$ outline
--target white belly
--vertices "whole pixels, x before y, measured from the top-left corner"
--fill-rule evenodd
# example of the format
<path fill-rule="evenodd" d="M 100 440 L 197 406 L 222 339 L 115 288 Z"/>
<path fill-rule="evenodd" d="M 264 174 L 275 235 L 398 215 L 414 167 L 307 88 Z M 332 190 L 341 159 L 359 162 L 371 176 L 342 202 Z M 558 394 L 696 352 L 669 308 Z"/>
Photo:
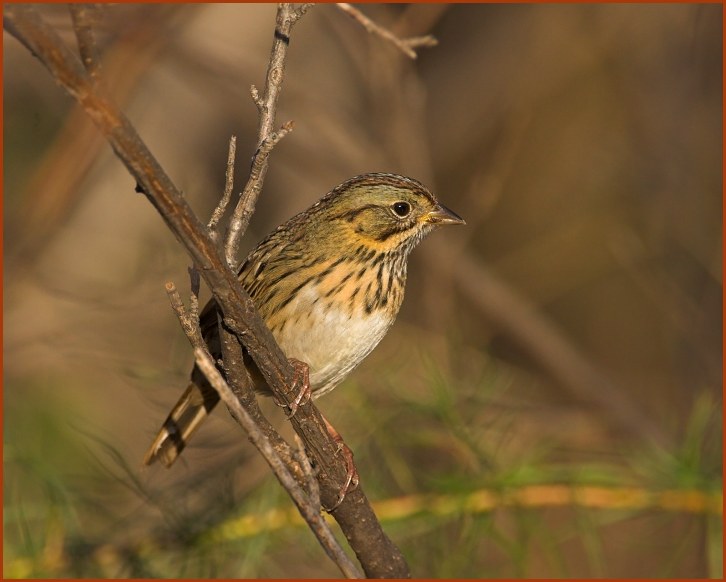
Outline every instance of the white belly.
<path fill-rule="evenodd" d="M 287 356 L 307 363 L 310 367 L 310 383 L 316 398 L 333 388 L 368 355 L 384 336 L 393 321 L 387 310 L 377 310 L 368 315 L 362 309 L 351 312 L 346 303 L 341 310 L 331 306 L 330 300 L 320 296 L 314 286 L 305 286 L 285 308 L 289 324 L 273 334 Z M 299 333 L 301 327 L 311 330 L 306 334 Z"/>

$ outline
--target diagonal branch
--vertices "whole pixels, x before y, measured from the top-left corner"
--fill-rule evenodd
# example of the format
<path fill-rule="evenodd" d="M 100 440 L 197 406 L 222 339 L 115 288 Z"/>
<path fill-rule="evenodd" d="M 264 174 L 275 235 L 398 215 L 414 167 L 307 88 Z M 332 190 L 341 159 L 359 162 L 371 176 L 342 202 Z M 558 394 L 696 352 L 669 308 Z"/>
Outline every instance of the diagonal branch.
<path fill-rule="evenodd" d="M 95 83 L 100 83 L 102 70 L 100 59 L 93 29 L 93 27 L 98 17 L 98 6 L 93 4 L 68 4 L 69 8 L 82 62 L 88 73 Z"/>
<path fill-rule="evenodd" d="M 145 195 L 190 255 L 197 269 L 208 285 L 224 314 L 224 322 L 246 348 L 278 400 L 291 405 L 297 392 L 294 388 L 294 371 L 257 312 L 253 303 L 227 264 L 222 249 L 213 239 L 138 135 L 135 129 L 102 88 L 102 84 L 96 85 L 81 63 L 70 51 L 52 28 L 43 21 L 32 6 L 19 4 L 5 5 L 4 27 L 36 56 L 61 86 L 76 99 L 109 142 L 117 156 L 137 181 L 137 190 Z M 384 533 L 361 487 L 348 494 L 333 514 L 369 577 L 407 577 L 411 574 L 401 553 Z M 320 484 L 321 501 L 328 506 L 333 505 L 346 472 L 344 465 L 336 461 L 337 445 L 328 434 L 322 416 L 311 402 L 299 407 L 291 422 L 315 460 Z"/>
<path fill-rule="evenodd" d="M 233 416 L 248 432 L 251 441 L 260 451 L 272 468 L 276 476 L 288 491 L 303 517 L 308 522 L 327 553 L 339 566 L 344 574 L 349 578 L 361 578 L 362 576 L 357 567 L 351 561 L 340 546 L 318 508 L 313 505 L 306 494 L 297 483 L 268 440 L 241 404 L 231 389 L 217 369 L 212 358 L 206 349 L 196 348 L 194 352 L 196 363 L 207 379 L 219 394 L 224 403 L 228 406 Z"/>

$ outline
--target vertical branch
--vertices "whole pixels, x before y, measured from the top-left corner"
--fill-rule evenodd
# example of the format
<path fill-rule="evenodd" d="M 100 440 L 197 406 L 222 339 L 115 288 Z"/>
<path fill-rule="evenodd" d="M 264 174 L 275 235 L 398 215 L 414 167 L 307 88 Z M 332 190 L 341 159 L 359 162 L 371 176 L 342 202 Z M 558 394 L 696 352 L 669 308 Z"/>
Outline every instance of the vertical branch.
<path fill-rule="evenodd" d="M 282 87 L 282 83 L 284 75 L 284 69 L 292 30 L 294 26 L 313 4 L 307 3 L 295 8 L 293 4 L 287 3 L 278 4 L 273 45 L 266 75 L 266 81 L 262 96 L 258 96 L 255 100 L 260 112 L 260 120 L 258 132 L 258 143 L 262 143 L 273 131 L 275 123 L 276 109 Z M 252 86 L 253 98 L 258 91 Z"/>
<path fill-rule="evenodd" d="M 269 166 L 268 157 L 271 150 L 277 142 L 293 128 L 288 122 L 278 133 L 274 132 L 276 112 L 284 75 L 284 69 L 292 30 L 294 26 L 313 4 L 304 4 L 296 8 L 293 4 L 283 3 L 278 5 L 273 44 L 267 71 L 265 85 L 261 96 L 254 84 L 251 88 L 252 98 L 258 108 L 260 117 L 258 132 L 258 148 L 253 158 L 252 167 L 249 178 L 236 208 L 228 229 L 225 244 L 225 253 L 227 264 L 236 271 L 237 258 L 239 243 L 253 213 Z"/>
<path fill-rule="evenodd" d="M 269 155 L 275 145 L 292 130 L 294 122 L 290 121 L 283 125 L 279 131 L 271 134 L 263 141 L 254 155 L 249 177 L 232 217 L 227 232 L 228 236 L 225 246 L 225 257 L 228 265 L 233 271 L 237 272 L 237 258 L 239 243 L 248 226 L 254 211 L 256 201 L 260 194 L 265 173 L 267 169 Z"/>

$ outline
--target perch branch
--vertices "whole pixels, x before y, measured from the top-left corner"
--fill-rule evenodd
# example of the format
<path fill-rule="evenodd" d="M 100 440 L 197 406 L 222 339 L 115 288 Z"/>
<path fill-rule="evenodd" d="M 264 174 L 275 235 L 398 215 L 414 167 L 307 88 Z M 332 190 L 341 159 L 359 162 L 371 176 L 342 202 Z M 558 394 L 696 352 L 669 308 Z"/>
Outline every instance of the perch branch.
<path fill-rule="evenodd" d="M 251 300 L 227 265 L 224 254 L 140 138 L 132 125 L 100 87 L 95 85 L 80 62 L 70 51 L 52 28 L 45 23 L 32 6 L 20 4 L 5 5 L 4 28 L 31 51 L 49 71 L 54 79 L 80 104 L 108 141 L 116 154 L 137 182 L 138 190 L 145 195 L 190 255 L 194 263 L 215 297 L 224 315 L 224 323 L 243 343 L 278 400 L 291 405 L 297 392 L 294 388 L 294 371 L 257 312 Z M 384 533 L 360 486 L 348 494 L 333 514 L 369 577 L 410 577 L 408 567 L 400 551 Z M 346 468 L 336 458 L 337 445 L 327 432 L 322 416 L 310 402 L 300 407 L 291 422 L 315 460 L 323 503 L 331 507 L 345 478 Z"/>
<path fill-rule="evenodd" d="M 235 393 L 226 382 L 215 366 L 214 361 L 203 338 L 197 315 L 192 312 L 187 313 L 174 283 L 168 282 L 165 287 L 172 307 L 194 350 L 196 364 L 227 406 L 234 418 L 246 430 L 250 441 L 261 453 L 282 485 L 287 490 L 301 514 L 328 555 L 336 564 L 347 578 L 361 578 L 362 574 L 357 567 L 350 559 L 340 545 L 320 513 L 320 504 L 316 489 L 311 489 L 312 495 L 307 495 L 297 482 L 285 461 L 253 416 L 245 409 Z M 306 478 L 310 470 L 302 465 Z M 191 296 L 196 297 L 194 288 Z"/>
<path fill-rule="evenodd" d="M 348 578 L 362 578 L 362 574 L 339 544 L 319 510 L 319 506 L 315 506 L 295 480 L 264 434 L 244 408 L 215 366 L 214 362 L 206 349 L 196 348 L 194 351 L 196 364 L 219 395 L 239 424 L 243 426 L 248 433 L 251 442 L 258 448 L 278 479 L 291 496 L 299 511 L 314 533 L 328 555 L 338 566 L 343 574 Z"/>

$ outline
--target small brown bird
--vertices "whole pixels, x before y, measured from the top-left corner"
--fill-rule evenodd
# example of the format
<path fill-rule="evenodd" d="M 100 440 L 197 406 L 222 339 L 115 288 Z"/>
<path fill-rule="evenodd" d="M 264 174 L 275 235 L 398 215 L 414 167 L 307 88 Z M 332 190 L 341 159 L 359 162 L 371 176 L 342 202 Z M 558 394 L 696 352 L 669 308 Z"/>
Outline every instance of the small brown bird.
<path fill-rule="evenodd" d="M 371 173 L 352 178 L 338 186 L 307 210 L 295 216 L 280 226 L 251 251 L 240 269 L 239 278 L 285 354 L 309 365 L 309 384 L 314 399 L 330 391 L 362 361 L 381 340 L 393 323 L 403 300 L 408 254 L 424 236 L 440 225 L 465 223 L 459 216 L 439 203 L 430 191 L 418 181 L 395 174 Z M 168 468 L 175 461 L 193 433 L 220 399 L 195 366 L 188 387 L 171 412 L 144 458 L 147 466 L 159 458 Z M 213 356 L 218 359 L 221 354 L 217 323 L 217 303 L 211 299 L 200 315 L 202 332 Z M 268 395 L 272 393 L 251 359 L 246 358 L 256 391 Z"/>

